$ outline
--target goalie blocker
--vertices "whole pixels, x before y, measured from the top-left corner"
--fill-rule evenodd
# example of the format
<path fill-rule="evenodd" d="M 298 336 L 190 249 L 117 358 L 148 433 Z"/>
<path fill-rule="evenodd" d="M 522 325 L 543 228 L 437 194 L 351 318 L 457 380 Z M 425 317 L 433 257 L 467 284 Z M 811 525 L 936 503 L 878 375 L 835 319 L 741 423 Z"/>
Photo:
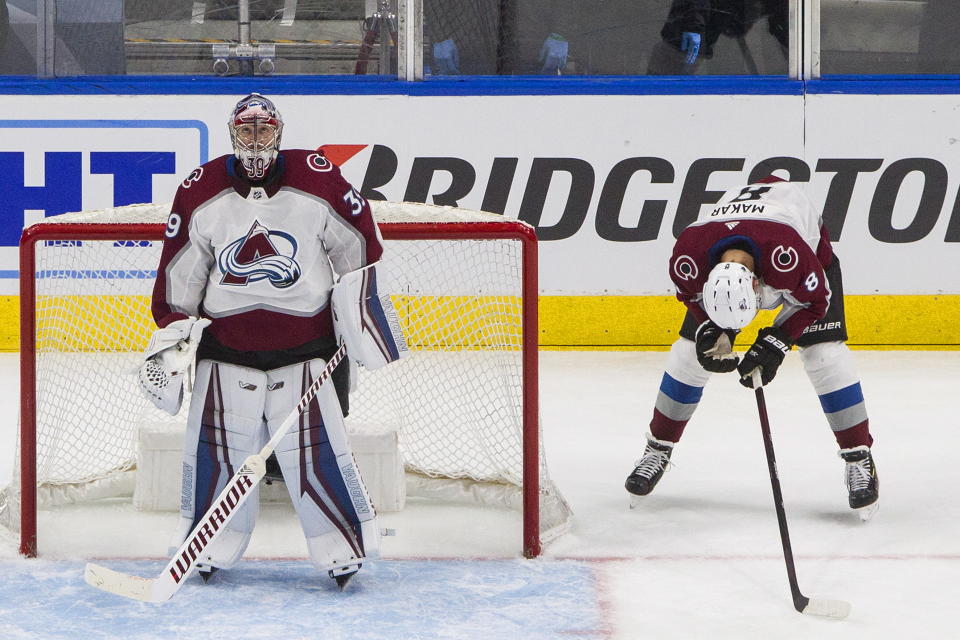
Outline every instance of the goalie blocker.
<path fill-rule="evenodd" d="M 392 302 L 388 294 L 378 295 L 376 264 L 343 275 L 333 287 L 331 297 L 335 333 L 339 342 L 346 345 L 348 357 L 370 370 L 375 370 L 408 354 L 408 349 Z"/>

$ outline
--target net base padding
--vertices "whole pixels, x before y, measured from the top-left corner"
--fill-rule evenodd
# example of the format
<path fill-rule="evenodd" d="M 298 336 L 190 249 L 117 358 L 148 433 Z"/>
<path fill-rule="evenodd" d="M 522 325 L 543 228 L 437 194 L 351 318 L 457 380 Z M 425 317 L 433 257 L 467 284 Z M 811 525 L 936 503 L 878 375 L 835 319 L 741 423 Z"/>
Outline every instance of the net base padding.
<path fill-rule="evenodd" d="M 468 478 L 435 478 L 416 473 L 406 472 L 406 496 L 464 504 L 474 504 L 523 511 L 523 496 L 521 488 L 515 485 L 503 483 L 481 483 Z M 540 493 L 540 539 L 544 545 L 568 532 L 571 527 L 572 511 L 560 493 L 554 489 L 547 493 Z"/>
<path fill-rule="evenodd" d="M 409 471 L 405 473 L 407 496 L 455 503 L 481 505 L 523 511 L 523 496 L 519 486 L 502 483 L 483 483 L 467 478 L 436 478 Z M 136 482 L 136 470 L 132 469 L 88 483 L 37 487 L 38 509 L 43 510 L 105 499 L 132 498 Z M 570 530 L 572 511 L 557 490 L 540 495 L 540 534 L 542 543 L 548 543 Z M 11 486 L 0 491 L 0 524 L 11 531 L 20 532 L 18 492 Z M 289 502 L 289 496 L 281 483 L 274 483 L 273 490 L 261 491 L 261 502 Z"/>
<path fill-rule="evenodd" d="M 41 485 L 37 487 L 37 509 L 45 510 L 61 506 L 77 504 L 106 499 L 132 498 L 136 482 L 136 469 L 123 470 L 88 482 L 50 485 Z M 15 531 L 20 531 L 19 510 L 20 512 L 19 485 L 15 483 L 0 490 L 0 525 Z"/>

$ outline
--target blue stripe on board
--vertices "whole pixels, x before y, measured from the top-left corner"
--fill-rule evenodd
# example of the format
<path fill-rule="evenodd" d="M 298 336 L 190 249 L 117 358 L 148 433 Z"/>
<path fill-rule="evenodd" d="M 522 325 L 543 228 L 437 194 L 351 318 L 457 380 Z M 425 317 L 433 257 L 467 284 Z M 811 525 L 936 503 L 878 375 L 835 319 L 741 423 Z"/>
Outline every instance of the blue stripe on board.
<path fill-rule="evenodd" d="M 950 95 L 960 93 L 960 75 L 879 75 L 869 76 L 847 75 L 824 75 L 821 79 L 806 81 L 804 91 L 808 94 L 844 94 L 867 95 L 926 95 L 939 94 Z"/>
<path fill-rule="evenodd" d="M 37 560 L 0 562 L 0 635 L 4 638 L 42 638 L 46 640 L 76 640 L 82 638 L 179 638 L 183 637 L 292 639 L 336 637 L 341 640 L 387 640 L 430 638 L 555 640 L 562 638 L 597 640 L 609 639 L 609 626 L 597 588 L 596 565 L 572 560 L 487 560 L 380 561 L 367 563 L 342 593 L 334 581 L 305 562 L 261 560 L 241 562 L 236 568 L 219 572 L 207 586 L 194 575 L 169 602 L 154 606 L 128 600 L 91 588 L 83 582 L 83 563 Z M 165 561 L 104 561 L 111 568 L 136 575 L 157 576 Z"/>
<path fill-rule="evenodd" d="M 199 136 L 199 164 L 205 163 L 209 158 L 209 129 L 205 122 L 198 120 L 152 120 L 90 119 L 65 119 L 61 120 L 45 119 L 43 120 L 0 120 L 0 128 L 118 128 L 184 129 L 197 129 Z M 0 78 L 0 94 L 9 92 L 3 90 L 5 80 L 9 79 Z M 90 93 L 112 93 L 100 91 Z"/>
<path fill-rule="evenodd" d="M 781 76 L 434 76 L 418 82 L 408 82 L 385 76 L 328 75 L 324 76 L 277 76 L 268 77 L 160 76 L 89 76 L 45 79 L 28 76 L 0 76 L 0 94 L 55 95 L 113 94 L 118 95 L 241 95 L 255 91 L 271 95 L 406 95 L 413 96 L 482 95 L 729 95 L 802 95 L 804 83 Z"/>
<path fill-rule="evenodd" d="M 858 382 L 836 391 L 820 395 L 819 398 L 824 413 L 832 413 L 846 409 L 864 401 L 860 383 Z"/>
<path fill-rule="evenodd" d="M 762 95 L 845 94 L 960 94 L 960 75 L 827 75 L 818 79 L 802 81 L 780 76 L 436 76 L 418 82 L 401 81 L 392 76 L 354 75 L 241 77 L 187 76 L 84 76 L 57 78 L 39 78 L 32 76 L 0 76 L 0 94 L 13 95 L 242 95 L 254 91 L 278 95 L 408 95 L 412 96 L 481 95 Z"/>
<path fill-rule="evenodd" d="M 703 391 L 703 387 L 692 386 L 681 382 L 673 378 L 669 374 L 664 373 L 659 390 L 676 402 L 684 404 L 694 404 L 699 402 L 702 396 Z"/>

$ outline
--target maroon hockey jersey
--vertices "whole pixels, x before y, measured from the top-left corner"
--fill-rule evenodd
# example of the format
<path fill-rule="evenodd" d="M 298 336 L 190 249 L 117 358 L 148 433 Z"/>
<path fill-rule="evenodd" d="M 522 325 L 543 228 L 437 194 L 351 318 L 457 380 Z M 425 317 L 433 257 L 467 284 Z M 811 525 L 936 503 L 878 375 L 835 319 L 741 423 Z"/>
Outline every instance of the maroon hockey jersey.
<path fill-rule="evenodd" d="M 755 260 L 755 271 L 761 285 L 760 307 L 764 309 L 782 308 L 774 323 L 783 329 L 792 340 L 796 340 L 806 327 L 826 315 L 831 293 L 824 271 L 833 259 L 832 249 L 820 215 L 798 185 L 786 182 L 774 182 L 746 186 L 728 191 L 711 211 L 704 213 L 680 234 L 670 260 L 670 275 L 677 289 L 677 298 L 685 304 L 699 323 L 709 319 L 701 304 L 703 284 L 724 251 L 732 245 L 748 247 Z"/>
<path fill-rule="evenodd" d="M 366 200 L 342 177 L 338 168 L 320 153 L 306 150 L 285 150 L 277 158 L 277 171 L 263 186 L 253 187 L 234 172 L 234 156 L 225 155 L 196 168 L 178 189 L 170 214 L 152 299 L 152 315 L 160 328 L 189 315 L 213 320 L 207 331 L 222 345 L 241 351 L 266 351 L 292 348 L 334 333 L 329 303 L 330 291 L 337 277 L 378 261 L 382 252 L 382 239 Z"/>

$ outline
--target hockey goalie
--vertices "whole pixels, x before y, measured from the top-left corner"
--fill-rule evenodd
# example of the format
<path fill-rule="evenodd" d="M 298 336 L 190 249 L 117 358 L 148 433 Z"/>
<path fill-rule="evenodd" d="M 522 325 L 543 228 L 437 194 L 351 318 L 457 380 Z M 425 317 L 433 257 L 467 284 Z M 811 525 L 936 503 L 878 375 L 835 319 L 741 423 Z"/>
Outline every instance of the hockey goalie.
<path fill-rule="evenodd" d="M 237 102 L 227 123 L 234 151 L 196 168 L 180 185 L 170 212 L 151 307 L 159 329 L 151 340 L 139 378 L 144 393 L 160 408 L 174 415 L 182 407 L 184 374 L 195 354 L 196 372 L 184 444 L 180 522 L 172 547 L 181 545 L 247 456 L 260 451 L 344 343 L 348 358 L 372 370 L 396 360 L 407 352 L 388 296 L 378 295 L 376 267 L 384 246 L 368 204 L 321 152 L 279 149 L 284 122 L 272 101 L 256 93 Z M 323 384 L 275 449 L 276 459 L 302 526 L 312 563 L 343 587 L 364 563 L 379 556 L 377 516 L 354 461 L 343 420 L 348 411 L 349 364 L 333 368 L 332 384 Z M 197 565 L 205 580 L 217 569 L 229 569 L 240 560 L 249 542 L 259 510 L 256 488 L 212 544 L 203 549 Z"/>

